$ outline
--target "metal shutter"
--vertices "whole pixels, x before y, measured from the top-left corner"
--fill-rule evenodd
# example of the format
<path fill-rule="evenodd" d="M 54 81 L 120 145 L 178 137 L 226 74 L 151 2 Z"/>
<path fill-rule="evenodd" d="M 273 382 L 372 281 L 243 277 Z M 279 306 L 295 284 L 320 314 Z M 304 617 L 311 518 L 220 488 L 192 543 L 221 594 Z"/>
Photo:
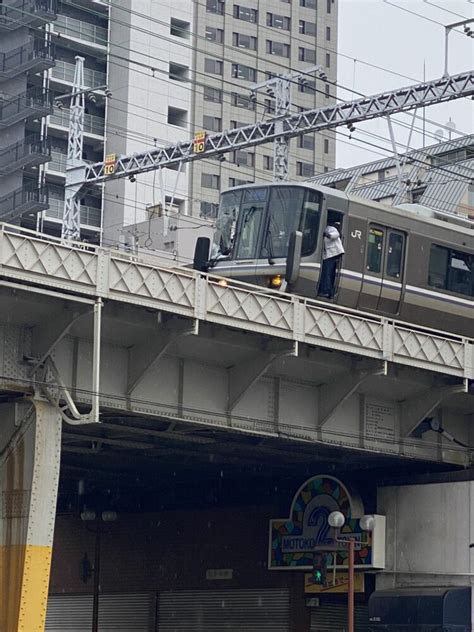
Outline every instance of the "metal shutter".
<path fill-rule="evenodd" d="M 118 594 L 101 594 L 99 604 L 99 632 L 149 632 L 151 628 L 150 623 L 153 619 L 151 610 L 152 606 L 152 600 L 150 594 Z M 92 605 L 93 601 L 91 593 L 86 595 L 51 595 L 48 600 L 45 632 L 90 632 L 92 624 Z"/>
<path fill-rule="evenodd" d="M 250 590 L 221 590 L 164 592 L 159 595 L 159 623 L 158 630 L 162 632 L 289 632 L 289 592 L 284 589 L 257 589 Z"/>
<path fill-rule="evenodd" d="M 50 595 L 48 599 L 45 632 L 84 632 L 91 629 L 92 623 L 92 595 L 87 594 L 83 595 Z"/>
<path fill-rule="evenodd" d="M 319 607 L 311 609 L 311 617 L 310 632 L 346 632 L 347 628 L 347 604 L 329 603 L 323 604 Z M 368 610 L 366 605 L 355 604 L 355 632 L 368 632 Z"/>

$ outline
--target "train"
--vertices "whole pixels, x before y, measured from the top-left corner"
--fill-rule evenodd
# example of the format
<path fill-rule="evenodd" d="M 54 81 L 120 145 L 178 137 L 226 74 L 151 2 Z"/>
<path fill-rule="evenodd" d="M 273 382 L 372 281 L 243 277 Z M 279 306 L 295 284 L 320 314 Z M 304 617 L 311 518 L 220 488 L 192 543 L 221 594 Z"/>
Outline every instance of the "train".
<path fill-rule="evenodd" d="M 437 211 L 413 203 L 394 207 L 382 203 L 357 197 L 345 192 L 307 182 L 240 185 L 221 193 L 213 243 L 204 237 L 197 240 L 193 268 L 211 273 L 229 281 L 236 280 L 328 302 L 334 304 L 468 337 L 474 337 L 474 223 L 466 217 Z M 328 225 L 337 226 L 345 252 L 339 259 L 331 298 L 317 296 L 320 291 L 324 233 Z"/>

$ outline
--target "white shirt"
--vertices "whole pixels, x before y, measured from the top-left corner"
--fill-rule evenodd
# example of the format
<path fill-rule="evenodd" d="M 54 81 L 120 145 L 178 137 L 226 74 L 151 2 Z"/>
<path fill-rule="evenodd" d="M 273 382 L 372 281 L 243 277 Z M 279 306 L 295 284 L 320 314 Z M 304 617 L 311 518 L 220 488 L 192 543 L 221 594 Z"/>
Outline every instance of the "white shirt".
<path fill-rule="evenodd" d="M 331 226 L 327 226 L 324 232 L 323 260 L 343 254 L 345 252 L 342 243 L 339 232 L 336 227 Z"/>

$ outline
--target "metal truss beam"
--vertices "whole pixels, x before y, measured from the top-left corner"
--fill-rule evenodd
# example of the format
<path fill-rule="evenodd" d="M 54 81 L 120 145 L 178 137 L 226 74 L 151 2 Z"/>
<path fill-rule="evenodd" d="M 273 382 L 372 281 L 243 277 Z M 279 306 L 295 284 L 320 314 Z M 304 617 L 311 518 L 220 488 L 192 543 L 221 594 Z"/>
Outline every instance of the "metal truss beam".
<path fill-rule="evenodd" d="M 439 388 L 434 387 L 429 390 L 422 393 L 418 393 L 403 401 L 401 405 L 400 416 L 400 437 L 407 437 L 411 435 L 422 422 L 427 417 L 438 408 L 444 399 L 455 393 L 468 392 L 468 387 L 467 380 L 459 384 L 449 385 Z"/>
<path fill-rule="evenodd" d="M 298 342 L 284 343 L 280 342 L 275 345 L 272 345 L 265 351 L 252 356 L 239 364 L 232 367 L 229 371 L 228 415 L 229 415 L 245 394 L 269 368 L 275 360 L 283 356 L 298 356 Z"/>
<path fill-rule="evenodd" d="M 309 133 L 395 114 L 419 107 L 424 107 L 468 96 L 474 94 L 474 70 L 459 74 L 425 82 L 348 102 L 344 102 L 326 107 L 302 112 L 291 116 L 275 119 L 205 137 L 204 151 L 195 154 L 193 140 L 118 158 L 112 166 L 110 161 L 81 166 L 71 171 L 70 185 L 100 182 L 114 178 L 121 178 L 181 163 L 207 158 L 220 154 L 269 142 L 279 137 L 283 137 L 287 139 Z"/>

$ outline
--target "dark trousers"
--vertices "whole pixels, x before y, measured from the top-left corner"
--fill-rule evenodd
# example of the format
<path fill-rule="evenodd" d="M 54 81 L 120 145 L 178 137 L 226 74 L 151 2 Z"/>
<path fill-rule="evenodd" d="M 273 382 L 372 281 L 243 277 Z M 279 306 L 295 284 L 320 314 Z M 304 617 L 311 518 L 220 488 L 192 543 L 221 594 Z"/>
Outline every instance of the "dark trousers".
<path fill-rule="evenodd" d="M 335 279 L 338 262 L 342 255 L 337 255 L 323 260 L 321 272 L 321 276 L 318 291 L 318 295 L 324 295 L 332 298 L 335 290 Z"/>

